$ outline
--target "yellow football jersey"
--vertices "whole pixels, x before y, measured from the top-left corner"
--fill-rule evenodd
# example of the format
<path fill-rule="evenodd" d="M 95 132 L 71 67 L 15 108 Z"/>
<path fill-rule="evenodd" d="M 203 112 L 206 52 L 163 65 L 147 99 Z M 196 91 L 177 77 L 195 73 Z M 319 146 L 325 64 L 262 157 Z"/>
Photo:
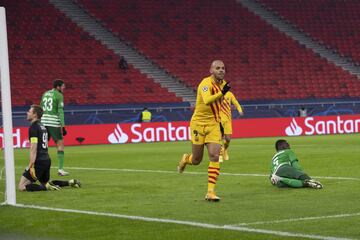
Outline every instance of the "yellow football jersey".
<path fill-rule="evenodd" d="M 195 108 L 191 121 L 195 121 L 199 124 L 213 124 L 220 121 L 220 114 L 222 93 L 221 90 L 225 84 L 225 80 L 224 79 L 220 85 L 216 83 L 213 75 L 203 79 L 199 85 L 197 91 L 197 96 Z"/>
<path fill-rule="evenodd" d="M 240 105 L 232 92 L 228 91 L 222 99 L 221 109 L 220 113 L 221 121 L 231 121 L 232 119 L 231 104 L 233 104 L 239 112 L 241 112 L 243 111 L 241 105 Z"/>

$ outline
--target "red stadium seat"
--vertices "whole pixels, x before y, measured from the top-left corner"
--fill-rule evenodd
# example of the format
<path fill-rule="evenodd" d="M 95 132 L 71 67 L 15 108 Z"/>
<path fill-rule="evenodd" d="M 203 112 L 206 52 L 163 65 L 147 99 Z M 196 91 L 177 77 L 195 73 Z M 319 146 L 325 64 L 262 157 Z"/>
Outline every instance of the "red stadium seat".
<path fill-rule="evenodd" d="M 126 92 L 132 92 L 129 84 L 123 83 L 123 79 L 130 79 L 132 83 L 138 83 L 142 85 L 152 85 L 153 92 L 145 92 L 143 87 L 139 93 L 148 96 L 152 96 L 156 90 L 158 95 L 169 96 L 169 99 L 159 98 L 151 102 L 181 102 L 182 100 L 148 78 L 130 65 L 128 71 L 124 74 L 118 67 L 119 57 L 101 44 L 66 17 L 45 0 L 29 1 L 0 0 L 0 5 L 5 7 L 7 11 L 7 17 L 9 45 L 11 89 L 18 94 L 12 94 L 12 101 L 14 106 L 21 106 L 30 102 L 38 102 L 43 92 L 52 87 L 53 78 L 62 78 L 70 88 L 66 92 L 65 103 L 88 104 L 117 104 L 130 102 L 121 94 L 112 90 L 121 86 Z M 133 92 L 134 98 L 140 102 L 144 100 Z"/>
<path fill-rule="evenodd" d="M 153 1 L 131 0 L 125 0 L 120 3 L 116 0 L 99 1 L 78 0 L 79 3 L 98 19 L 153 60 L 179 78 L 187 85 L 196 88 L 202 78 L 207 75 L 210 62 L 215 59 L 223 59 L 228 69 L 227 78 L 232 82 L 233 90 L 239 99 L 244 100 L 269 99 L 291 99 L 313 97 L 339 97 L 339 89 L 323 95 L 322 91 L 332 79 L 357 86 L 360 84 L 357 78 L 328 62 L 320 58 L 312 52 L 270 26 L 234 0 L 226 0 L 219 3 L 204 0 L 196 1 L 187 0 L 174 2 L 163 0 Z M 331 4 L 332 0 L 314 1 L 263 0 L 265 4 L 270 3 L 285 9 L 288 5 L 291 10 L 288 15 L 293 15 L 301 19 L 309 18 L 313 14 L 307 15 L 308 5 L 317 6 L 323 4 Z M 359 4 L 352 1 L 340 1 L 335 5 L 341 5 L 347 3 L 356 10 L 344 9 L 358 15 L 353 17 L 358 20 Z M 310 22 L 320 28 L 330 29 L 325 22 Z M 349 87 L 346 91 L 349 96 L 357 94 L 354 89 Z M 328 14 L 327 19 L 334 16 L 325 11 L 317 14 L 324 15 Z M 343 25 L 336 25 L 336 29 L 341 33 Z M 344 47 L 355 46 L 352 42 L 348 42 Z M 125 6 L 137 6 L 135 11 Z M 220 13 L 213 15 L 209 19 L 209 13 Z M 243 86 L 248 85 L 251 90 L 250 94 L 248 89 Z M 279 87 L 283 88 L 285 92 L 279 91 Z M 359 51 L 358 48 L 349 48 Z"/>

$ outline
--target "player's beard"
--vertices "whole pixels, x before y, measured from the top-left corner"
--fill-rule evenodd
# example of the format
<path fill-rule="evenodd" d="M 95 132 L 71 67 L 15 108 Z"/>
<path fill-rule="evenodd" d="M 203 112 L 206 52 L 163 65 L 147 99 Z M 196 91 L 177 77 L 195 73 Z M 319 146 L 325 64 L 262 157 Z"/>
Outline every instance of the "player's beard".
<path fill-rule="evenodd" d="M 215 74 L 215 79 L 218 84 L 221 84 L 224 78 L 224 74 L 219 75 L 221 74 L 217 74 L 216 76 Z"/>

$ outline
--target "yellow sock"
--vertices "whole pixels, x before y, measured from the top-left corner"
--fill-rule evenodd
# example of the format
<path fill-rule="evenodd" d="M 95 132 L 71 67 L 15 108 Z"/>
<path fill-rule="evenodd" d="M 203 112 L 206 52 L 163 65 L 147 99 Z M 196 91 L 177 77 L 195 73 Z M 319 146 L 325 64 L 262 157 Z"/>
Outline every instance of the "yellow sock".
<path fill-rule="evenodd" d="M 214 191 L 217 180 L 218 175 L 219 177 L 220 171 L 220 166 L 219 162 L 211 162 L 209 163 L 208 172 L 208 192 Z"/>
<path fill-rule="evenodd" d="M 191 153 L 186 159 L 186 163 L 190 165 L 192 165 L 192 160 L 193 156 Z"/>
<path fill-rule="evenodd" d="M 221 145 L 220 152 L 220 153 L 218 154 L 223 155 L 224 149 L 225 151 L 224 145 Z"/>

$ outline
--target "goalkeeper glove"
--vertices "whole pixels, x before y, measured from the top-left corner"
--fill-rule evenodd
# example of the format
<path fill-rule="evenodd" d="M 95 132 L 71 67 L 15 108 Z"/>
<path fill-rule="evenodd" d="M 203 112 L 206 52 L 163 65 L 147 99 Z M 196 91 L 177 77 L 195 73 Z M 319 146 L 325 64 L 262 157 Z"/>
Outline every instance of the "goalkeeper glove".
<path fill-rule="evenodd" d="M 34 167 L 30 167 L 29 169 L 28 167 L 24 170 L 27 171 L 28 171 L 31 177 L 34 181 L 37 181 L 37 179 Z"/>
<path fill-rule="evenodd" d="M 229 91 L 231 87 L 230 86 L 228 81 L 224 86 L 222 90 L 221 91 L 224 96 L 228 91 Z"/>
<path fill-rule="evenodd" d="M 30 169 L 30 174 L 34 180 L 37 180 L 37 178 L 34 167 L 33 167 L 31 168 Z"/>
<path fill-rule="evenodd" d="M 67 135 L 67 131 L 66 131 L 65 127 L 62 127 L 62 135 L 65 136 Z"/>

